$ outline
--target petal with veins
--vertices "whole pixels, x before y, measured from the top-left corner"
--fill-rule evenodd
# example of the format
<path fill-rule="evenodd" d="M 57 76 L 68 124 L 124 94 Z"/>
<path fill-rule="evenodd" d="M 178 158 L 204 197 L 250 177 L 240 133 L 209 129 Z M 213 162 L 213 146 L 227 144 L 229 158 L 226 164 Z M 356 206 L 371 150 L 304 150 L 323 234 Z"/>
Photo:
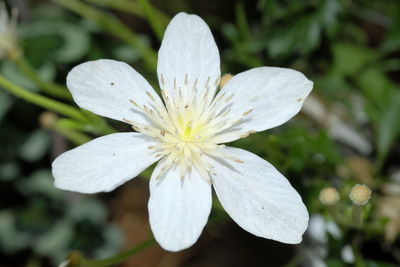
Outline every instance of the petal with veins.
<path fill-rule="evenodd" d="M 68 88 L 71 92 L 76 103 L 81 107 L 102 116 L 122 121 L 124 118 L 142 125 L 147 125 L 151 124 L 150 120 L 141 109 L 145 104 L 147 107 L 160 106 L 163 104 L 157 94 L 143 77 L 127 64 L 119 61 L 102 59 L 103 60 L 90 61 L 79 65 L 73 68 L 69 73 L 67 79 L 67 84 Z M 132 99 L 140 108 L 130 102 Z"/>
<path fill-rule="evenodd" d="M 153 234 L 160 245 L 165 249 L 171 251 L 178 251 L 189 247 L 196 242 L 207 222 L 211 209 L 212 198 L 211 193 L 211 185 L 204 180 L 194 169 L 183 179 L 180 178 L 179 168 L 171 169 L 158 179 L 155 178 L 159 172 L 160 164 L 158 164 L 150 180 L 150 198 L 148 206 L 150 223 Z"/>
<path fill-rule="evenodd" d="M 62 154 L 52 163 L 52 172 L 55 179 L 55 186 L 61 189 L 85 193 L 89 193 L 106 192 L 111 191 L 120 185 L 133 178 L 157 160 L 148 147 L 157 144 L 154 139 L 138 133 L 115 133 L 95 139 L 76 148 Z"/>
<path fill-rule="evenodd" d="M 172 97 L 174 94 L 174 87 L 181 87 L 184 94 L 191 93 L 192 88 L 196 86 L 197 96 L 203 96 L 209 86 L 209 90 L 208 96 L 211 98 L 214 94 L 220 77 L 220 60 L 218 48 L 208 26 L 201 18 L 196 15 L 189 15 L 185 13 L 179 13 L 172 19 L 167 28 L 158 54 L 158 63 L 157 70 L 159 79 L 160 87 L 166 91 L 166 94 Z"/>
<path fill-rule="evenodd" d="M 290 69 L 271 67 L 259 67 L 235 75 L 222 89 L 216 97 L 216 99 L 223 95 L 228 96 L 229 94 L 232 98 L 227 101 L 223 98 L 216 104 L 221 105 L 220 110 L 231 109 L 226 117 L 234 119 L 241 119 L 241 122 L 236 125 L 217 134 L 214 139 L 216 143 L 222 143 L 229 142 L 244 137 L 249 133 L 266 130 L 282 124 L 286 122 L 299 112 L 305 99 L 311 91 L 313 83 L 309 80 L 300 72 Z"/>
<path fill-rule="evenodd" d="M 244 162 L 239 162 L 221 159 L 212 159 L 211 163 L 215 168 L 215 173 L 212 177 L 214 188 L 221 203 L 224 208 L 237 224 L 247 231 L 257 236 L 274 240 L 290 244 L 295 244 L 300 242 L 308 224 L 308 212 L 299 195 L 284 176 L 277 171 L 271 164 L 252 153 L 241 149 L 227 147 L 219 149 L 228 156 L 234 157 Z"/>

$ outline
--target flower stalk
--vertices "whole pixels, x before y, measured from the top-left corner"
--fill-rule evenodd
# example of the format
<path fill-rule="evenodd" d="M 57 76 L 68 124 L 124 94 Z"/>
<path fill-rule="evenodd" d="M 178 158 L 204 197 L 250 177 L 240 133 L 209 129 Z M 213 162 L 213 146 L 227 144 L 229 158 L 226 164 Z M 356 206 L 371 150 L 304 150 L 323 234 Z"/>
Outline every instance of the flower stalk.
<path fill-rule="evenodd" d="M 121 263 L 130 257 L 135 255 L 145 249 L 155 244 L 155 240 L 156 239 L 152 238 L 142 243 L 137 246 L 106 259 L 96 260 L 92 260 L 86 259 L 78 252 L 72 252 L 68 255 L 66 260 L 68 263 L 67 267 L 104 267 L 113 265 Z"/>
<path fill-rule="evenodd" d="M 0 87 L 16 96 L 21 98 L 28 102 L 70 118 L 71 119 L 61 120 L 54 125 L 57 129 L 54 129 L 61 133 L 76 144 L 81 144 L 90 140 L 90 139 L 78 131 L 95 133 L 96 134 L 109 134 L 115 132 L 115 130 L 105 122 L 105 120 L 91 113 L 77 109 L 68 105 L 49 98 L 26 90 L 14 84 L 3 76 L 0 74 Z"/>
<path fill-rule="evenodd" d="M 144 9 L 141 3 L 135 1 L 127 0 L 87 0 L 86 2 L 94 3 L 95 4 L 100 6 L 109 8 L 117 10 L 137 16 L 142 18 L 146 18 L 146 14 Z M 154 12 L 154 16 L 156 17 L 160 24 L 164 26 L 164 28 L 165 28 L 170 18 L 160 10 L 154 7 L 152 7 L 152 11 Z"/>
<path fill-rule="evenodd" d="M 161 41 L 164 34 L 165 29 L 167 25 L 165 24 L 163 25 L 154 11 L 153 7 L 152 6 L 149 2 L 148 0 L 139 0 L 139 2 L 143 9 L 145 15 L 149 22 L 151 27 L 159 40 Z"/>
<path fill-rule="evenodd" d="M 92 139 L 90 137 L 76 130 L 82 130 L 82 124 L 80 124 L 74 120 L 70 119 L 62 119 L 64 118 L 59 119 L 55 113 L 49 112 L 43 112 L 39 117 L 39 121 L 42 127 L 48 129 L 55 131 L 61 134 L 69 140 L 76 145 L 80 145 L 84 143 L 88 142 Z"/>
<path fill-rule="evenodd" d="M 56 112 L 65 116 L 76 119 L 80 121 L 86 121 L 85 117 L 78 109 L 46 97 L 26 90 L 14 84 L 4 77 L 5 76 L 0 75 L 0 86 L 5 90 L 11 93 L 16 96 L 21 98 L 31 103 L 42 107 Z"/>
<path fill-rule="evenodd" d="M 44 81 L 26 60 L 26 59 L 21 56 L 21 54 L 18 54 L 20 55 L 11 58 L 11 59 L 26 76 L 39 87 L 42 91 L 43 92 L 51 96 L 52 96 L 67 100 L 72 100 L 72 97 L 68 90 L 63 86 L 53 83 Z"/>
<path fill-rule="evenodd" d="M 352 217 L 353 223 L 356 228 L 361 227 L 363 225 L 363 221 L 362 216 L 363 206 L 357 205 L 353 205 L 352 210 Z"/>
<path fill-rule="evenodd" d="M 137 50 L 138 54 L 142 55 L 148 69 L 153 70 L 156 68 L 157 57 L 155 52 L 147 45 L 134 33 L 126 26 L 123 24 L 115 17 L 80 1 L 74 0 L 52 0 L 70 10 L 84 17 L 94 21 L 98 23 L 104 29 L 110 33 L 120 38 L 131 46 L 136 50 Z"/>

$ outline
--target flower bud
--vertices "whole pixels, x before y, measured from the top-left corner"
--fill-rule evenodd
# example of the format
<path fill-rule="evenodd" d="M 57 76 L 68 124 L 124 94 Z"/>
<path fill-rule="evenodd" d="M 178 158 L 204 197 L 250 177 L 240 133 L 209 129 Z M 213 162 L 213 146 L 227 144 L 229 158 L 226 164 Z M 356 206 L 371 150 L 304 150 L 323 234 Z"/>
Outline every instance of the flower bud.
<path fill-rule="evenodd" d="M 362 184 L 356 184 L 351 190 L 349 196 L 353 203 L 357 205 L 363 205 L 367 204 L 371 196 L 371 192 L 370 188 L 366 185 Z"/>
<path fill-rule="evenodd" d="M 17 15 L 16 10 L 13 10 L 11 18 L 8 15 L 4 2 L 1 2 L 0 5 L 0 59 L 8 57 L 10 58 L 18 56 L 20 52 L 17 42 Z"/>
<path fill-rule="evenodd" d="M 58 117 L 55 113 L 51 112 L 43 112 L 39 117 L 39 121 L 40 125 L 44 128 L 51 128 L 52 125 L 57 121 Z"/>
<path fill-rule="evenodd" d="M 339 195 L 336 189 L 332 187 L 329 187 L 325 188 L 320 191 L 319 198 L 320 202 L 325 205 L 332 205 L 336 204 L 339 199 Z"/>
<path fill-rule="evenodd" d="M 82 261 L 82 257 L 81 253 L 77 251 L 72 251 L 74 252 L 71 252 L 67 255 L 65 263 L 66 262 L 68 264 L 67 266 L 73 267 L 77 267 L 81 265 Z"/>
<path fill-rule="evenodd" d="M 233 77 L 233 75 L 232 75 L 228 73 L 229 74 L 225 74 L 221 77 L 220 84 L 220 88 L 224 87 Z"/>

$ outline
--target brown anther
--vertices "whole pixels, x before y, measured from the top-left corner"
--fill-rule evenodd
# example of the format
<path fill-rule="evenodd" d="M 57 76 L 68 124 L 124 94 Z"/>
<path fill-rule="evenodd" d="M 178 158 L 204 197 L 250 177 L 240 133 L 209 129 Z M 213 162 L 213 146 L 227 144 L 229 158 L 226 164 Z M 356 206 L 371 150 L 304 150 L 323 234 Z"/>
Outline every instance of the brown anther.
<path fill-rule="evenodd" d="M 160 133 L 162 136 L 166 136 L 165 135 L 166 132 L 163 130 L 161 130 Z"/>
<path fill-rule="evenodd" d="M 193 85 L 193 90 L 197 90 L 196 89 L 198 81 L 197 77 Z"/>
<path fill-rule="evenodd" d="M 125 118 L 122 118 L 123 121 L 127 123 L 132 125 L 133 123 L 134 122 L 130 120 Z"/>
<path fill-rule="evenodd" d="M 137 127 L 132 125 L 131 127 L 134 131 L 139 132 L 140 132 L 140 128 Z"/>
<path fill-rule="evenodd" d="M 155 100 L 154 96 L 147 91 L 146 90 L 146 94 L 150 97 L 152 101 L 156 101 Z"/>
<path fill-rule="evenodd" d="M 242 121 L 244 119 L 241 118 L 232 122 L 232 125 L 236 124 Z"/>
<path fill-rule="evenodd" d="M 220 77 L 217 77 L 217 78 L 214 83 L 215 86 L 219 86 L 218 85 L 220 81 Z"/>
<path fill-rule="evenodd" d="M 254 110 L 252 109 L 251 109 L 247 111 L 242 114 L 244 116 L 245 116 L 249 114 Z"/>
<path fill-rule="evenodd" d="M 184 84 L 187 85 L 188 85 L 188 74 L 186 73 L 185 75 Z"/>
<path fill-rule="evenodd" d="M 129 102 L 138 107 L 140 106 L 134 101 L 135 100 L 130 99 L 129 98 Z"/>
<path fill-rule="evenodd" d="M 161 74 L 160 77 L 161 82 L 164 86 L 165 84 L 165 82 L 163 74 Z"/>
<path fill-rule="evenodd" d="M 234 94 L 233 94 L 229 96 L 225 101 L 227 103 L 233 98 Z"/>
<path fill-rule="evenodd" d="M 216 100 L 216 101 L 220 101 L 225 95 L 225 92 L 223 93 L 219 96 L 218 97 Z"/>
<path fill-rule="evenodd" d="M 209 87 L 210 77 L 209 75 L 206 81 L 205 86 L 207 89 Z"/>

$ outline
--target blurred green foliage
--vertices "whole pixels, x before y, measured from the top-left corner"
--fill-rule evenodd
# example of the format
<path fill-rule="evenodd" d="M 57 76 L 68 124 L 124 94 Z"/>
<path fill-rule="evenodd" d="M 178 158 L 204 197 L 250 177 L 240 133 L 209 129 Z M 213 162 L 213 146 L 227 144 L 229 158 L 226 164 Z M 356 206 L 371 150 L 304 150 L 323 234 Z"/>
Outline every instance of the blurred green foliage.
<path fill-rule="evenodd" d="M 45 83 L 64 85 L 67 72 L 76 64 L 90 59 L 111 58 L 128 62 L 156 87 L 156 55 L 162 35 L 170 17 L 182 10 L 198 14 L 207 20 L 215 36 L 221 52 L 223 72 L 237 73 L 250 68 L 264 65 L 294 68 L 306 74 L 315 84 L 312 99 L 298 116 L 285 125 L 235 142 L 235 146 L 245 148 L 267 159 L 286 175 L 303 198 L 311 214 L 319 213 L 328 221 L 335 221 L 343 235 L 339 238 L 330 235 L 326 244 L 319 244 L 328 251 L 319 257 L 329 266 L 398 266 L 400 259 L 398 227 L 394 234 L 388 232 L 388 225 L 394 222 L 400 225 L 399 206 L 393 205 L 393 216 L 389 213 L 381 213 L 383 204 L 399 203 L 399 193 L 390 193 L 387 188 L 400 187 L 400 137 L 400 3 L 396 0 L 381 1 L 319 0 L 298 1 L 294 0 L 225 1 L 205 1 L 201 5 L 197 1 L 75 0 L 31 1 L 6 1 L 20 8 L 19 42 L 26 60 L 37 73 L 38 78 L 28 75 L 15 60 L 0 61 L 0 74 L 18 86 L 30 92 L 39 93 L 75 107 L 71 100 L 52 95 L 38 85 Z M 112 132 L 114 128 L 124 131 L 124 126 L 104 120 L 88 112 L 77 110 L 81 119 L 75 118 L 42 117 L 44 109 L 15 98 L 0 89 L 0 257 L 7 259 L 5 264 L 38 262 L 58 264 L 70 249 L 77 249 L 94 257 L 105 257 L 114 253 L 120 248 L 122 238 L 118 228 L 107 220 L 107 210 L 102 199 L 90 196 L 82 196 L 54 189 L 49 169 L 51 160 L 66 148 L 63 136 L 76 145 L 99 135 Z M 364 226 L 354 225 L 351 219 L 353 208 L 347 194 L 355 183 L 366 183 L 374 190 L 372 200 L 363 210 Z M 319 191 L 326 186 L 337 187 L 341 198 L 334 208 L 324 207 L 318 200 Z M 300 251 L 311 251 L 311 242 L 306 239 L 299 252 L 289 264 L 293 266 L 308 259 Z M 228 218 L 217 201 L 210 221 L 222 221 Z M 353 263 L 344 263 L 341 252 L 346 245 L 350 245 L 354 256 Z M 24 260 L 15 260 L 22 254 Z"/>

